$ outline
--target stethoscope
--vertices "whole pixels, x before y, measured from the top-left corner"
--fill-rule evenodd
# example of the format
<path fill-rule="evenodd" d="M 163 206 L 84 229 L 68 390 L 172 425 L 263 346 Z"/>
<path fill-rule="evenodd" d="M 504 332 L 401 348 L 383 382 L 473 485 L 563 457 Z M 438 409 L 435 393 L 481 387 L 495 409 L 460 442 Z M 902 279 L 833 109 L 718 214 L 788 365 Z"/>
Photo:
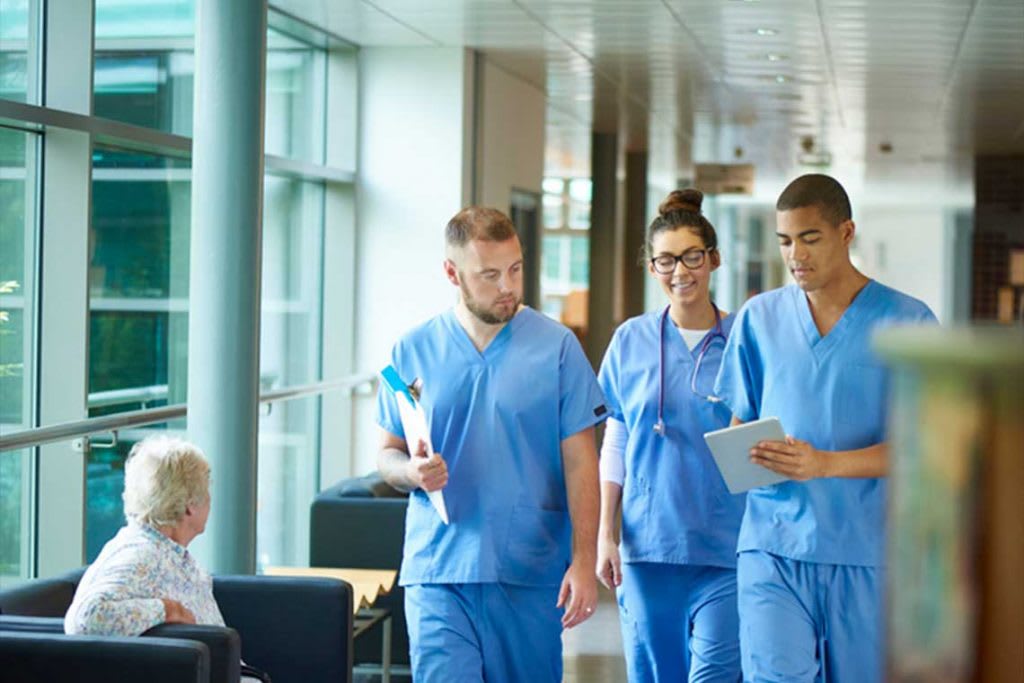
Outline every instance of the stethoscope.
<path fill-rule="evenodd" d="M 723 346 L 727 341 L 722 329 L 720 312 L 716 305 L 712 303 L 716 320 L 712 331 L 706 336 L 701 345 L 691 377 L 690 388 L 695 395 L 713 404 L 721 402 L 721 398 L 710 394 L 704 394 L 697 389 L 697 380 L 704 357 L 716 337 L 722 339 Z M 658 418 L 653 428 L 654 432 L 660 436 L 664 436 L 667 431 L 663 417 L 664 403 L 664 383 L 665 327 L 670 307 L 666 307 L 660 316 L 659 327 L 659 385 Z"/>

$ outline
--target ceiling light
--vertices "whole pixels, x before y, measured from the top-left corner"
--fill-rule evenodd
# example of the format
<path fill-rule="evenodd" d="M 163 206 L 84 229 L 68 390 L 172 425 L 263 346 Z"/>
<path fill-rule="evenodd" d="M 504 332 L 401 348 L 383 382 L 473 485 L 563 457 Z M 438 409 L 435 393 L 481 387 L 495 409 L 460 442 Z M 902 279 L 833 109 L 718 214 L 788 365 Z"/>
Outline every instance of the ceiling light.
<path fill-rule="evenodd" d="M 760 27 L 753 30 L 753 34 L 764 37 L 773 36 L 778 35 L 778 31 L 774 29 Z"/>
<path fill-rule="evenodd" d="M 770 54 L 765 55 L 765 59 L 770 62 L 779 62 L 787 59 L 787 56 L 785 55 L 773 53 L 768 53 Z"/>
<path fill-rule="evenodd" d="M 786 77 L 782 75 L 777 75 L 774 79 L 776 83 L 782 84 L 787 82 L 788 81 L 787 77 Z"/>

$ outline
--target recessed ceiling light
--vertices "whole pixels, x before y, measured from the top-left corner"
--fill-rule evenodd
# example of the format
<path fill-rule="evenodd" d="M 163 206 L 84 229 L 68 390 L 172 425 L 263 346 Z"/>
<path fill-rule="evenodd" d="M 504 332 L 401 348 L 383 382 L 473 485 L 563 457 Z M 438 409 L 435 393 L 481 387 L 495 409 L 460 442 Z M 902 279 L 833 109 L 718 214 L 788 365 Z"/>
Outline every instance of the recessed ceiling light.
<path fill-rule="evenodd" d="M 792 79 L 784 75 L 778 75 L 764 74 L 759 76 L 760 80 L 770 81 L 781 84 L 790 82 Z"/>
<path fill-rule="evenodd" d="M 778 35 L 778 30 L 774 29 L 760 27 L 753 30 L 753 33 L 756 35 L 765 37 Z"/>
<path fill-rule="evenodd" d="M 781 54 L 774 53 L 770 53 L 765 55 L 765 59 L 770 62 L 778 62 L 786 60 L 788 56 Z"/>

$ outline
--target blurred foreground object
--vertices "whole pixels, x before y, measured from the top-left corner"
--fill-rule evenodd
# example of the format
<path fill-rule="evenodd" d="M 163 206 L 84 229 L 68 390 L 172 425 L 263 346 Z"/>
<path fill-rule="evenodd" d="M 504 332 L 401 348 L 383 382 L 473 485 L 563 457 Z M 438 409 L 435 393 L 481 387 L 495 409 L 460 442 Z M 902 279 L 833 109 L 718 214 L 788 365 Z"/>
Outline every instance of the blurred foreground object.
<path fill-rule="evenodd" d="M 887 680 L 891 683 L 938 683 L 1019 681 L 1024 671 L 1024 385 L 1024 330 L 1017 328 L 943 328 L 892 329 L 877 336 L 876 347 L 894 370 L 891 391 L 887 622 Z"/>

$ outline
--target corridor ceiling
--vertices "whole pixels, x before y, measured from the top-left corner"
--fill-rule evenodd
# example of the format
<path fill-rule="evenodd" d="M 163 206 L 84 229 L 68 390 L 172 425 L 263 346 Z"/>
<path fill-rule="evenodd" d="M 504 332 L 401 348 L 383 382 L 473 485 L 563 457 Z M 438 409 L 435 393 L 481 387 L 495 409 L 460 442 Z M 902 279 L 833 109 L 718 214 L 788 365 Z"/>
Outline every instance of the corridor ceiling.
<path fill-rule="evenodd" d="M 649 150 L 652 181 L 671 186 L 679 177 L 692 177 L 693 162 L 745 162 L 757 165 L 759 186 L 777 190 L 781 180 L 805 169 L 838 168 L 883 192 L 969 192 L 974 154 L 1024 154 L 1024 0 L 514 0 L 276 0 L 273 5 L 360 46 L 463 46 L 482 51 L 491 63 L 532 83 L 548 97 L 547 154 L 549 173 L 589 175 L 590 131 L 617 132 L 626 150 Z"/>

